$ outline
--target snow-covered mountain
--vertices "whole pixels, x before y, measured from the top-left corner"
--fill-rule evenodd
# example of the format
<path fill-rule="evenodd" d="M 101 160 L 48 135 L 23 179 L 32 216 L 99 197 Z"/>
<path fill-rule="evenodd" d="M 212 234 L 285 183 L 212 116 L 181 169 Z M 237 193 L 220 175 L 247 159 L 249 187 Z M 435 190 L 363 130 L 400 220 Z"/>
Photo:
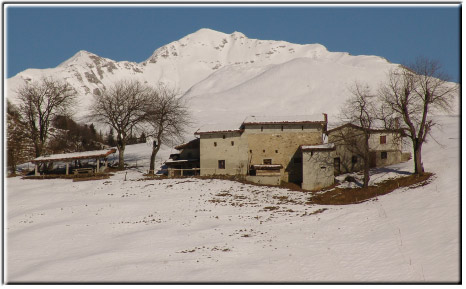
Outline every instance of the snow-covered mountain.
<path fill-rule="evenodd" d="M 118 62 L 82 50 L 55 68 L 45 69 L 28 69 L 7 80 L 7 96 L 14 99 L 15 89 L 25 81 L 37 80 L 44 75 L 49 75 L 68 81 L 80 94 L 80 106 L 76 114 L 78 118 L 85 115 L 92 100 L 92 94 L 105 89 L 117 80 L 133 78 L 152 85 L 162 82 L 178 88 L 188 97 L 194 118 L 193 132 L 201 124 L 223 121 L 237 122 L 252 114 L 285 115 L 327 113 L 332 117 L 338 112 L 341 104 L 348 95 L 347 88 L 356 80 L 363 81 L 375 86 L 384 79 L 388 70 L 395 65 L 381 57 L 373 56 L 353 56 L 343 52 L 330 52 L 321 44 L 312 44 L 302 45 L 279 41 L 251 39 L 239 32 L 228 34 L 208 29 L 200 30 L 159 48 L 146 60 L 141 63 L 124 61 Z"/>

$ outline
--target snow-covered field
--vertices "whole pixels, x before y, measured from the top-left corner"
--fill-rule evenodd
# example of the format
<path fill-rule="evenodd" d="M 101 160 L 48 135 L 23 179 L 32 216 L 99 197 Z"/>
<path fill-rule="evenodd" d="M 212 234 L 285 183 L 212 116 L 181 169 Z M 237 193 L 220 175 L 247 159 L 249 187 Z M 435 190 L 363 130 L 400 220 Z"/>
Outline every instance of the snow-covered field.
<path fill-rule="evenodd" d="M 439 143 L 431 140 L 424 148 L 424 165 L 427 171 L 435 172 L 435 178 L 429 185 L 412 189 L 400 189 L 374 200 L 355 205 L 339 206 L 306 205 L 309 194 L 270 187 L 253 186 L 230 181 L 192 179 L 142 180 L 145 167 L 128 171 L 119 173 L 106 180 L 74 182 L 70 180 L 24 180 L 18 177 L 6 179 L 6 282 L 166 282 L 254 282 L 285 282 L 459 282 L 460 278 L 460 129 L 458 116 L 440 117 L 441 128 L 433 131 Z M 138 161 L 138 165 L 147 166 L 150 148 L 144 145 L 128 146 L 128 158 Z M 412 161 L 378 171 L 372 178 L 376 181 L 401 172 L 412 171 Z"/>

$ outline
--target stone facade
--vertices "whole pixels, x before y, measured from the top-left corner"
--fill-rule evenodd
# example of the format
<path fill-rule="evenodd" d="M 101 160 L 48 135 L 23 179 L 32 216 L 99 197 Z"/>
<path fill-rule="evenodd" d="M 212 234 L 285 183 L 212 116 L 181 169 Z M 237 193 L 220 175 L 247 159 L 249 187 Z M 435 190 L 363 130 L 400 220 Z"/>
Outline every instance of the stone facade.
<path fill-rule="evenodd" d="M 352 146 L 362 147 L 363 143 L 363 136 L 360 130 L 360 128 L 352 125 L 344 125 L 328 131 L 328 142 L 336 144 L 336 158 L 338 158 L 339 168 L 334 169 L 336 174 L 358 171 L 363 169 L 363 163 L 361 157 L 356 154 Z M 370 133 L 369 142 L 369 149 L 370 167 L 381 167 L 402 162 L 402 157 L 401 136 L 395 131 L 373 129 Z M 351 135 L 355 140 L 349 144 L 342 139 L 347 135 Z"/>
<path fill-rule="evenodd" d="M 195 133 L 200 136 L 200 165 L 201 175 L 213 175 L 217 174 L 234 175 L 255 175 L 255 170 L 251 169 L 255 165 L 267 164 L 280 165 L 280 181 L 302 183 L 302 157 L 300 145 L 322 144 L 327 121 L 322 115 L 320 120 L 286 121 L 264 121 L 258 122 L 245 120 L 236 130 L 224 131 L 199 131 Z"/>

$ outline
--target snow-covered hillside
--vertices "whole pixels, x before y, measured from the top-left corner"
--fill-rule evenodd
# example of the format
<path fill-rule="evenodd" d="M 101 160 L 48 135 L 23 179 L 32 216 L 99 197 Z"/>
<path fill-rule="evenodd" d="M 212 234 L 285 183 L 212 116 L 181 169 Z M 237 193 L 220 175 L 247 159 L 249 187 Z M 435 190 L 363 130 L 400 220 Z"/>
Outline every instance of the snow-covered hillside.
<path fill-rule="evenodd" d="M 362 204 L 342 206 L 323 206 L 306 204 L 310 194 L 277 188 L 253 186 L 224 180 L 181 179 L 143 180 L 143 173 L 148 170 L 151 148 L 145 144 L 126 146 L 125 161 L 140 167 L 117 173 L 108 179 L 76 182 L 61 179 L 43 180 L 24 180 L 19 177 L 7 178 L 5 196 L 6 282 L 162 282 L 166 281 L 273 282 L 298 281 L 315 282 L 457 282 L 460 278 L 460 147 L 460 116 L 437 116 L 441 126 L 432 131 L 437 141 L 430 141 L 423 148 L 424 168 L 436 175 L 429 185 L 412 189 L 401 189 Z M 7 96 L 14 100 L 16 88 L 26 81 L 38 80 L 44 74 L 67 80 L 79 92 L 80 106 L 76 108 L 77 117 L 85 116 L 95 91 L 104 89 L 117 80 L 133 78 L 155 85 L 160 81 L 179 87 L 189 100 L 194 122 L 190 133 L 209 123 L 241 123 L 248 115 L 307 115 L 328 113 L 331 123 L 348 95 L 347 87 L 356 79 L 376 86 L 384 79 L 387 71 L 395 65 L 378 56 L 355 56 L 339 52 L 330 52 L 320 44 L 299 45 L 281 41 L 250 39 L 238 32 L 227 34 L 207 29 L 201 30 L 159 48 L 143 63 L 117 62 L 82 50 L 55 68 L 26 70 L 7 80 Z M 372 172 L 372 182 L 413 171 L 411 161 Z M 157 157 L 157 165 L 162 164 L 173 151 L 173 146 L 163 146 Z"/>
<path fill-rule="evenodd" d="M 28 69 L 7 80 L 7 96 L 14 100 L 16 88 L 26 81 L 38 80 L 42 75 L 50 75 L 67 81 L 79 92 L 80 106 L 75 110 L 78 118 L 84 116 L 92 100 L 93 93 L 106 88 L 117 80 L 134 78 L 153 85 L 163 82 L 178 88 L 190 99 L 190 106 L 195 119 L 193 131 L 200 125 L 207 123 L 218 122 L 219 118 L 231 121 L 240 121 L 250 114 L 267 111 L 271 113 L 283 115 L 327 113 L 331 116 L 338 111 L 340 102 L 348 96 L 347 88 L 355 79 L 376 85 L 383 80 L 387 71 L 395 65 L 378 56 L 354 56 L 341 52 L 330 52 L 320 44 L 299 45 L 281 41 L 250 39 L 240 32 L 228 34 L 208 29 L 202 29 L 194 33 L 157 49 L 145 62 L 137 63 L 124 61 L 118 62 L 85 51 L 81 51 L 55 68 L 45 69 Z"/>
<path fill-rule="evenodd" d="M 24 180 L 18 177 L 6 179 L 6 282 L 13 282 L 304 282 L 460 282 L 460 204 L 459 116 L 438 118 L 441 127 L 436 127 L 433 133 L 439 143 L 432 141 L 425 145 L 423 159 L 426 170 L 436 173 L 434 180 L 428 185 L 411 189 L 399 189 L 389 194 L 361 204 L 341 206 L 326 206 L 305 204 L 310 194 L 269 187 L 260 187 L 222 180 L 178 179 L 156 180 L 142 180 L 142 172 L 147 169 L 150 147 L 141 144 L 127 147 L 127 156 L 145 167 L 119 173 L 106 180 L 75 182 L 68 180 Z M 373 182 L 412 170 L 412 161 L 376 170 L 372 178 Z"/>

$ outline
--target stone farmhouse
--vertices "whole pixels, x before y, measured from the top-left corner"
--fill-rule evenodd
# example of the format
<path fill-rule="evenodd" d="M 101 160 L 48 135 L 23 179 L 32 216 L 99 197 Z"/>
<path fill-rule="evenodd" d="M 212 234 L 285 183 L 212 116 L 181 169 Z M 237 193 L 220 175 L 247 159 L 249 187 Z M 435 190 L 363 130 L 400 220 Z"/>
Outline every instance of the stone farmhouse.
<path fill-rule="evenodd" d="M 348 150 L 337 141 L 333 141 L 339 130 L 348 126 L 341 126 L 327 131 L 328 120 L 326 114 L 319 115 L 267 117 L 259 116 L 249 116 L 241 124 L 233 125 L 207 125 L 202 127 L 195 132 L 196 139 L 175 148 L 181 153 L 172 155 L 170 160 L 165 163 L 168 167 L 169 176 L 200 174 L 202 176 L 221 175 L 240 176 L 249 181 L 260 184 L 278 185 L 283 181 L 297 184 L 307 190 L 314 190 L 333 185 L 335 175 L 360 169 L 360 160 L 354 158 Z M 375 154 L 374 161 L 377 166 L 387 165 L 401 161 L 401 146 L 392 142 L 392 133 L 374 130 L 374 135 L 371 139 L 371 145 Z M 380 144 L 375 141 L 384 139 L 385 143 Z"/>
<path fill-rule="evenodd" d="M 353 124 L 348 123 L 328 130 L 327 133 L 329 142 L 334 143 L 336 148 L 335 169 L 335 174 L 358 171 L 363 169 L 362 159 L 350 146 L 359 143 L 358 147 L 362 147 L 363 137 L 362 128 Z M 410 154 L 402 153 L 402 141 L 401 134 L 395 130 L 380 129 L 370 129 L 369 146 L 369 163 L 371 168 L 386 166 L 406 161 L 410 158 Z M 352 138 L 350 141 L 347 140 L 348 136 Z"/>

